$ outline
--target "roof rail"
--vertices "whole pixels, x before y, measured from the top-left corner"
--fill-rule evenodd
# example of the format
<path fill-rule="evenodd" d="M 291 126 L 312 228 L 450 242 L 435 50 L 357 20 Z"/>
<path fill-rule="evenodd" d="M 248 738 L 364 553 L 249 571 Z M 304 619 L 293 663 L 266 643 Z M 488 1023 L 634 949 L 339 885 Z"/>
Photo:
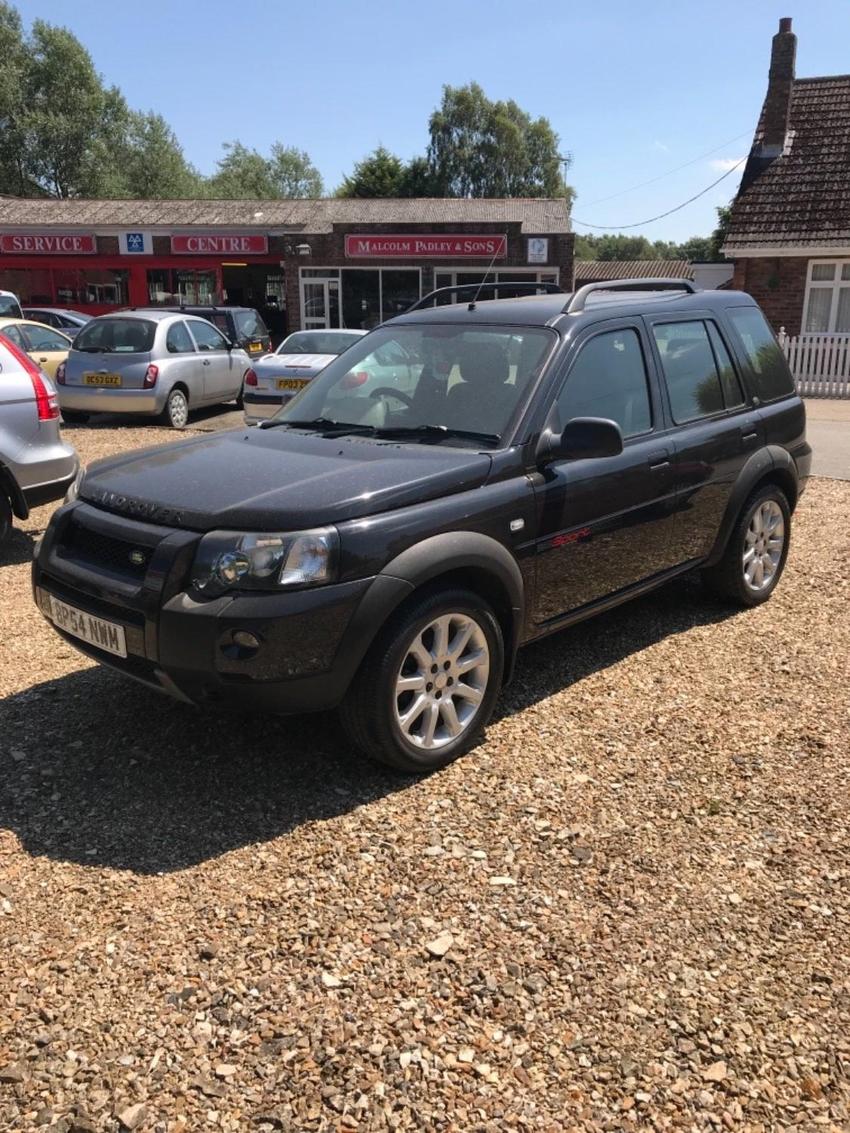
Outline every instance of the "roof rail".
<path fill-rule="evenodd" d="M 487 289 L 528 289 L 537 292 L 565 294 L 564 289 L 557 284 L 545 282 L 493 281 L 490 282 L 463 284 L 438 288 L 423 296 L 404 312 L 406 314 L 422 308 L 438 296 L 465 291 L 472 293 L 474 299 L 480 291 Z M 458 298 L 457 302 L 463 301 Z"/>
<path fill-rule="evenodd" d="M 621 280 L 598 281 L 586 284 L 575 292 L 564 309 L 564 314 L 576 314 L 584 311 L 587 300 L 591 294 L 602 291 L 653 291 L 682 290 L 693 294 L 699 290 L 690 280 L 678 278 L 657 277 Z"/>

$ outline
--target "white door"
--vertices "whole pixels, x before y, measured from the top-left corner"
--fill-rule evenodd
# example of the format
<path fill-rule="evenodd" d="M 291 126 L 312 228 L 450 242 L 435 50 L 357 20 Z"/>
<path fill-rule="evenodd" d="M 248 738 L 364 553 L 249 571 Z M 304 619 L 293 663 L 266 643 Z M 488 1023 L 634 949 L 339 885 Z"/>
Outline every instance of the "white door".
<path fill-rule="evenodd" d="M 301 285 L 302 297 L 302 325 L 304 329 L 324 329 L 340 327 L 340 283 L 338 279 L 312 279 L 302 279 Z"/>

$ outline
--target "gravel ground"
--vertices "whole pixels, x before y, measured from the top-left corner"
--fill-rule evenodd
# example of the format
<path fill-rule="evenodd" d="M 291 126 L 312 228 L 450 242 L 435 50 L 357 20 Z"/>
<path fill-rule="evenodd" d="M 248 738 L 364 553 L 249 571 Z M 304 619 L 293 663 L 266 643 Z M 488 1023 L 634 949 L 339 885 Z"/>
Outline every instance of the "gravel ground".
<path fill-rule="evenodd" d="M 399 778 L 353 758 L 331 717 L 286 720 L 212 719 L 94 667 L 51 635 L 30 604 L 26 559 L 50 509 L 36 513 L 0 563 L 0 948 L 0 1127 L 4 1130 L 385 1130 L 850 1130 L 850 821 L 848 817 L 850 485 L 815 479 L 799 507 L 789 568 L 775 598 L 761 610 L 734 614 L 685 581 L 527 650 L 481 749 L 425 782 Z M 172 436 L 163 430 L 102 428 L 72 430 L 84 459 Z"/>

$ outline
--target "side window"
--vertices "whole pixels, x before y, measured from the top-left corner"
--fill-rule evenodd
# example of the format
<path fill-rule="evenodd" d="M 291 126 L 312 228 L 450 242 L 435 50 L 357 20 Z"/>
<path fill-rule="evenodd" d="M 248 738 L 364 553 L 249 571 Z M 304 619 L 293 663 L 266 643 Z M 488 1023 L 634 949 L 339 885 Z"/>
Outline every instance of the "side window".
<path fill-rule="evenodd" d="M 183 321 L 172 324 L 168 329 L 166 341 L 166 348 L 169 353 L 194 353 L 194 344 L 185 324 Z"/>
<path fill-rule="evenodd" d="M 583 344 L 569 373 L 557 402 L 561 426 L 576 417 L 598 417 L 613 420 L 619 425 L 625 438 L 651 430 L 652 420 L 645 362 L 638 334 L 633 328 L 600 333 Z"/>
<path fill-rule="evenodd" d="M 26 340 L 21 328 L 13 325 L 8 325 L 0 329 L 0 333 L 6 337 L 20 349 L 26 351 L 32 349 Z"/>
<path fill-rule="evenodd" d="M 205 352 L 222 350 L 226 349 L 226 341 L 220 332 L 211 324 L 201 320 L 192 320 L 189 325 L 199 351 Z"/>
<path fill-rule="evenodd" d="M 678 425 L 723 411 L 724 403 L 720 380 L 706 326 L 701 320 L 653 325 L 653 333 L 661 358 L 662 367 L 669 395 L 673 419 Z"/>
<path fill-rule="evenodd" d="M 752 380 L 755 392 L 763 402 L 772 400 L 794 392 L 794 382 L 783 354 L 761 311 L 756 306 L 727 307 L 727 313 L 741 340 L 752 371 Z"/>
<path fill-rule="evenodd" d="M 729 354 L 717 328 L 712 321 L 707 324 L 715 359 L 719 372 L 726 408 L 735 408 L 743 405 L 745 401 L 743 390 L 738 376 Z"/>
<path fill-rule="evenodd" d="M 67 339 L 52 329 L 30 324 L 23 329 L 30 343 L 30 349 L 40 351 L 68 351 L 70 347 Z"/>

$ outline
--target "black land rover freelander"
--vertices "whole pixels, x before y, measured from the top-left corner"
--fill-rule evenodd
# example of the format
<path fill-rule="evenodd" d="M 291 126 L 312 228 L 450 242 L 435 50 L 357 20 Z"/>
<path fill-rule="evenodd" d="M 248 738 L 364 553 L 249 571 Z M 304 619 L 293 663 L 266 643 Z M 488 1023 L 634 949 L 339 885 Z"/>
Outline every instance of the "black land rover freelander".
<path fill-rule="evenodd" d="M 200 705 L 229 701 L 243 709 L 288 713 L 339 707 L 350 738 L 362 752 L 409 771 L 439 768 L 472 747 L 486 723 L 520 646 L 699 567 L 710 589 L 747 607 L 766 601 L 780 578 L 788 552 L 791 516 L 811 465 L 803 408 L 782 353 L 758 307 L 746 293 L 700 291 L 678 279 L 584 286 L 572 296 L 558 292 L 476 302 L 471 290 L 432 296 L 360 339 L 263 426 L 192 439 L 92 463 L 48 525 L 34 564 L 35 600 L 61 636 L 90 656 L 158 690 Z M 402 361 L 391 385 L 376 358 L 389 350 Z"/>

